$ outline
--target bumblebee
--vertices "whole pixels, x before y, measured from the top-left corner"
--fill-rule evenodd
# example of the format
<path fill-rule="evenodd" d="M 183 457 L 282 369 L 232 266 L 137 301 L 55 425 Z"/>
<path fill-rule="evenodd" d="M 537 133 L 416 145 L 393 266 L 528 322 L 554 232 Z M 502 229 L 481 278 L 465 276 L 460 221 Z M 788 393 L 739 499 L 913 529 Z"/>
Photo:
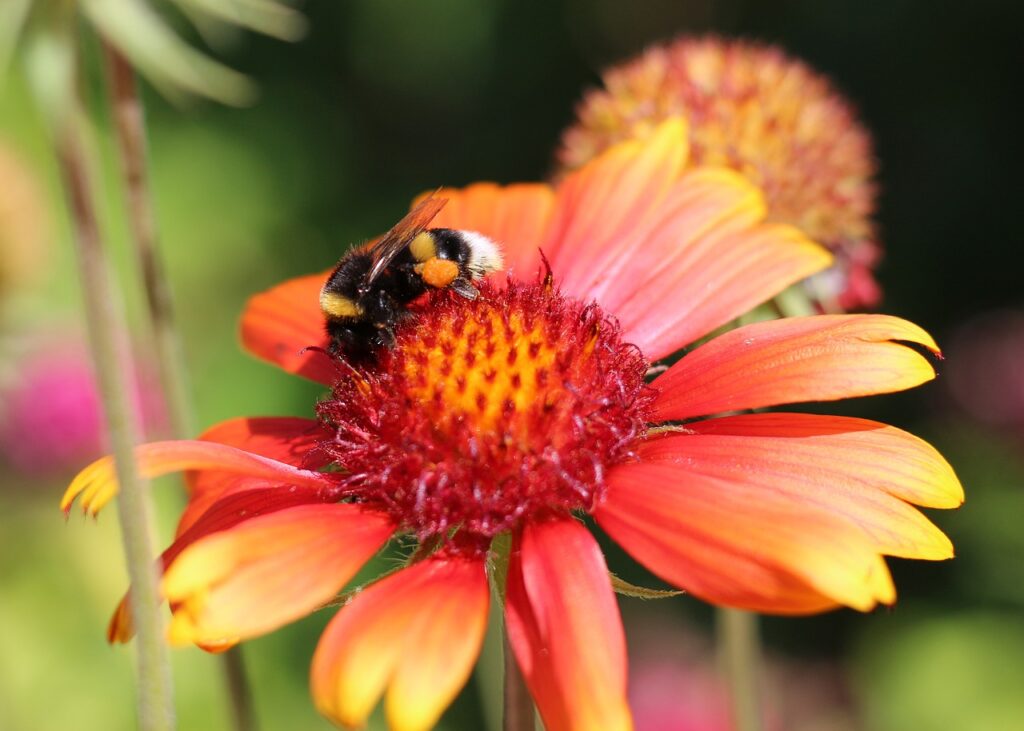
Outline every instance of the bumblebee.
<path fill-rule="evenodd" d="M 466 299 L 474 299 L 480 294 L 472 282 L 502 268 L 502 253 L 492 240 L 476 232 L 428 227 L 448 200 L 431 196 L 423 200 L 381 238 L 367 246 L 353 250 L 342 257 L 322 287 L 319 300 L 330 342 L 329 352 L 356 361 L 367 360 L 378 347 L 393 347 L 395 340 L 393 330 L 397 322 L 411 315 L 406 306 L 429 290 L 449 288 Z"/>

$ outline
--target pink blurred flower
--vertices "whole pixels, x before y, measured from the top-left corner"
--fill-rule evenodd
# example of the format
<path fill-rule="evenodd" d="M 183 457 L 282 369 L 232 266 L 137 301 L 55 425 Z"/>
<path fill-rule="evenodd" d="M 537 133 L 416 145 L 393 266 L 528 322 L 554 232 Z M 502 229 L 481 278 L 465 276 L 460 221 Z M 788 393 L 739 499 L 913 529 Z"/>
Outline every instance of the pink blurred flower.
<path fill-rule="evenodd" d="M 645 611 L 641 621 L 630 622 L 631 639 L 629 693 L 636 731 L 732 731 L 734 727 L 727 687 L 718 669 L 711 642 L 679 620 L 656 612 Z M 808 663 L 769 657 L 764 662 L 762 705 L 762 727 L 767 731 L 854 731 L 859 726 L 839 668 L 825 662 Z"/>
<path fill-rule="evenodd" d="M 27 475 L 41 476 L 67 472 L 108 451 L 102 407 L 87 351 L 76 339 L 54 339 L 30 346 L 28 351 L 14 366 L 3 389 L 0 407 L 0 456 L 16 470 Z M 142 373 L 134 390 L 135 406 L 140 407 L 147 434 L 156 434 L 165 424 L 164 412 L 160 398 L 146 372 Z"/>
<path fill-rule="evenodd" d="M 1024 310 L 998 310 L 988 312 L 962 325 L 953 338 L 948 358 L 944 381 L 958 406 L 978 422 L 999 427 L 1009 427 L 1024 431 Z"/>

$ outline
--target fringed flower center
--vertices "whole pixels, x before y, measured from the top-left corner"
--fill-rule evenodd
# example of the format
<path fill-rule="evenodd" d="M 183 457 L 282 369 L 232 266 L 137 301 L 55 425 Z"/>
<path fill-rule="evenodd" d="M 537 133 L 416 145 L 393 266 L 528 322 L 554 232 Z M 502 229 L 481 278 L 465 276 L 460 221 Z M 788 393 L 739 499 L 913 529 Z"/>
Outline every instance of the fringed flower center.
<path fill-rule="evenodd" d="M 437 292 L 396 328 L 396 346 L 380 351 L 374 368 L 344 371 L 330 398 L 319 405 L 320 418 L 335 430 L 335 440 L 323 446 L 345 472 L 348 494 L 390 513 L 397 522 L 423 539 L 459 530 L 466 537 L 490 538 L 526 520 L 593 508 L 603 497 L 607 467 L 630 458 L 635 441 L 645 430 L 653 393 L 644 380 L 648 363 L 635 347 L 623 342 L 618 324 L 598 308 L 561 295 L 548 281 L 530 285 L 512 283 L 500 290 L 484 283 L 479 299 L 469 301 L 449 292 Z"/>

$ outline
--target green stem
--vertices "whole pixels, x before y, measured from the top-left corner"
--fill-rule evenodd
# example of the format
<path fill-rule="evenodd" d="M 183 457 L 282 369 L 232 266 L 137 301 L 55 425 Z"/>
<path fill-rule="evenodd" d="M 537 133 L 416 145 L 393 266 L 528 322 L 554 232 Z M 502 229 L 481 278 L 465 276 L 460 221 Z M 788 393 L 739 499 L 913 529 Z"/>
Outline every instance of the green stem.
<path fill-rule="evenodd" d="M 729 691 L 735 731 L 758 731 L 762 728 L 760 683 L 761 671 L 761 656 L 758 626 L 758 615 L 736 609 L 718 608 L 716 612 L 716 625 L 721 661 Z"/>
<path fill-rule="evenodd" d="M 156 220 L 148 183 L 146 152 L 147 148 L 144 114 L 135 74 L 128 60 L 109 43 L 103 43 L 108 85 L 108 98 L 115 130 L 128 215 L 136 259 L 146 293 L 147 311 L 162 391 L 170 420 L 172 437 L 179 439 L 191 438 L 195 430 L 195 418 L 191 402 L 183 349 L 175 322 L 172 295 L 159 252 Z M 232 728 L 236 731 L 255 731 L 257 727 L 255 712 L 240 649 L 234 647 L 220 657 L 231 710 Z"/>
<path fill-rule="evenodd" d="M 145 731 L 169 731 L 175 727 L 170 671 L 158 595 L 151 527 L 151 509 L 149 496 L 137 473 L 134 458 L 137 424 L 129 396 L 134 378 L 120 311 L 117 306 L 97 222 L 87 159 L 84 153 L 76 109 L 72 119 L 64 120 L 57 141 L 57 154 L 72 219 L 90 346 L 120 488 L 117 506 L 128 573 L 133 587 L 131 594 L 133 616 L 137 630 L 139 727 Z"/>
<path fill-rule="evenodd" d="M 503 626 L 503 706 L 502 731 L 535 731 L 535 721 L 536 713 L 533 701 L 508 640 L 507 629 Z M 507 574 L 512 541 L 510 534 L 504 534 L 493 540 L 491 570 L 492 588 L 499 610 L 503 613 L 505 601 Z"/>
<path fill-rule="evenodd" d="M 236 731 L 256 731 L 259 727 L 256 719 L 252 693 L 247 678 L 241 646 L 235 646 L 223 654 L 221 665 L 230 700 L 232 729 Z"/>

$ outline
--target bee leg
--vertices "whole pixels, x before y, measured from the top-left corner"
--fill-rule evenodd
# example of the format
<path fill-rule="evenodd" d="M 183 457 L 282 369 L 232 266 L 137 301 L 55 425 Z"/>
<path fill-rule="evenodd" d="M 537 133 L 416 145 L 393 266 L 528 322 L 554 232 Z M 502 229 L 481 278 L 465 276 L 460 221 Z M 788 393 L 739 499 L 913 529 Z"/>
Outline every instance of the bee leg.
<path fill-rule="evenodd" d="M 393 348 L 396 344 L 396 339 L 393 330 L 389 327 L 380 327 L 376 334 L 376 338 L 380 345 L 388 349 Z"/>
<path fill-rule="evenodd" d="M 461 296 L 469 300 L 475 300 L 479 295 L 479 291 L 465 278 L 459 277 L 452 281 L 453 282 L 449 285 L 451 289 Z"/>

